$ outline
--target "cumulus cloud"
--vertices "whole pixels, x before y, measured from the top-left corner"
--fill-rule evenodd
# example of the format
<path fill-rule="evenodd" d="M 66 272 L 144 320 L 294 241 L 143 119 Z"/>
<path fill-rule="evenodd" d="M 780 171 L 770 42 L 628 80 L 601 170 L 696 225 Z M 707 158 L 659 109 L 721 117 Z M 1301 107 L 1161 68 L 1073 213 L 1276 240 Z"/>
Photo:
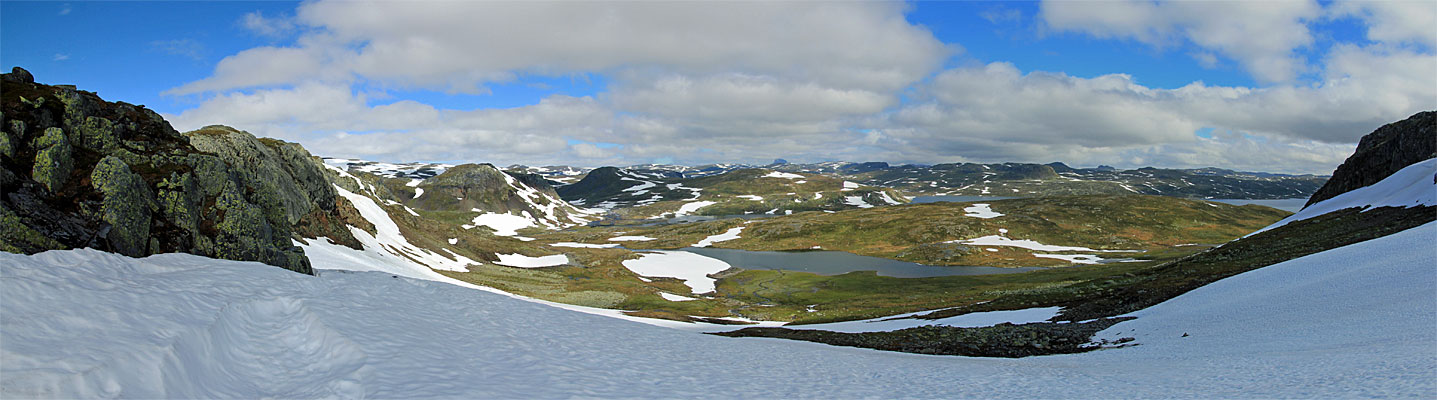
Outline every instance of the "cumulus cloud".
<path fill-rule="evenodd" d="M 231 93 L 213 98 L 196 108 L 165 117 L 179 130 L 192 130 L 209 124 L 223 123 L 258 135 L 305 143 L 315 154 L 391 160 L 483 160 L 494 162 L 561 158 L 569 148 L 565 138 L 592 140 L 609 124 L 613 114 L 588 97 L 552 96 L 530 106 L 503 109 L 447 110 L 408 100 L 373 105 L 368 96 L 353 92 L 348 86 L 308 83 L 291 88 L 258 90 L 248 93 Z M 595 153 L 587 152 L 581 158 L 594 158 Z"/>
<path fill-rule="evenodd" d="M 1430 49 L 1437 48 L 1437 3 L 1426 1 L 1358 1 L 1345 0 L 1335 3 L 1331 10 L 1335 16 L 1355 16 L 1367 21 L 1367 38 L 1372 41 L 1397 43 L 1407 42 L 1425 45 Z"/>
<path fill-rule="evenodd" d="M 814 81 L 822 85 L 873 90 L 899 88 L 928 75 L 952 51 L 922 28 L 906 23 L 901 3 L 637 3 L 461 2 L 426 3 L 422 8 L 403 2 L 361 2 L 320 1 L 302 4 L 296 18 L 300 23 L 317 29 L 305 36 L 312 39 L 284 57 L 344 52 L 318 61 L 365 77 L 412 87 L 474 93 L 482 83 L 509 81 L 519 74 L 561 74 L 640 67 L 652 67 L 692 74 L 738 72 Z M 226 60 L 231 68 L 217 68 L 211 80 L 215 84 L 192 88 L 197 91 L 214 91 L 302 81 L 306 75 L 284 74 L 282 79 L 256 81 L 245 70 L 263 68 L 267 59 L 241 54 Z"/>
<path fill-rule="evenodd" d="M 322 92 L 360 81 L 383 88 L 415 88 L 456 93 L 486 93 L 485 83 L 512 81 L 524 76 L 603 72 L 610 81 L 609 90 L 593 103 L 608 111 L 610 120 L 589 130 L 604 132 L 596 141 L 637 144 L 609 152 L 641 157 L 657 153 L 654 141 L 683 142 L 682 150 L 719 149 L 706 154 L 716 158 L 741 156 L 740 146 L 767 146 L 775 151 L 800 148 L 803 141 L 830 139 L 846 118 L 875 113 L 897 104 L 900 91 L 936 71 L 958 48 L 939 42 L 926 29 L 906 22 L 902 3 L 510 3 L 474 2 L 430 3 L 423 7 L 391 2 L 317 2 L 302 4 L 294 20 L 307 28 L 294 45 L 258 47 L 224 58 L 210 77 L 169 90 L 170 95 L 217 93 L 187 117 L 246 120 L 248 107 L 285 103 L 298 92 Z M 354 116 L 353 104 L 325 97 L 328 107 Z M 467 126 L 458 116 L 437 122 L 442 127 Z M 304 128 L 338 129 L 317 120 Z M 593 157 L 600 153 L 581 146 L 576 151 Z M 258 13 L 245 20 L 266 21 Z M 575 135 L 564 130 L 549 135 Z"/>
<path fill-rule="evenodd" d="M 1107 164 L 1197 166 L 1210 165 L 1248 165 L 1267 170 L 1321 172 L 1340 162 L 1351 150 L 1351 143 L 1376 127 L 1437 106 L 1437 90 L 1432 73 L 1437 70 L 1437 57 L 1382 45 L 1367 46 L 1340 45 L 1325 58 L 1324 80 L 1313 85 L 1285 85 L 1262 88 L 1208 86 L 1198 82 L 1176 89 L 1155 89 L 1136 84 L 1130 77 L 1120 74 L 1086 78 L 1043 72 L 1022 73 L 1009 63 L 944 70 L 924 90 L 929 99 L 902 108 L 869 125 L 883 128 L 890 141 L 879 144 L 892 150 L 915 148 L 914 161 L 960 156 L 965 160 L 1018 161 L 1084 160 Z M 1240 133 L 1205 139 L 1193 134 L 1202 127 Z"/>
<path fill-rule="evenodd" d="M 603 165 L 670 159 L 683 163 L 849 160 L 935 163 L 959 161 L 1069 162 L 1078 165 L 1223 167 L 1281 172 L 1327 172 L 1349 153 L 1358 137 L 1380 125 L 1437 106 L 1437 60 L 1414 33 L 1419 29 L 1380 6 L 1357 5 L 1327 13 L 1368 20 L 1375 43 L 1333 45 L 1307 61 L 1293 52 L 1314 42 L 1307 23 L 1324 14 L 1311 3 L 1225 3 L 1223 8 L 1196 2 L 1044 3 L 1038 18 L 1049 28 L 1164 47 L 1182 45 L 1196 61 L 1209 66 L 1234 61 L 1268 84 L 1262 87 L 1209 86 L 1200 81 L 1175 89 L 1150 88 L 1123 74 L 1079 78 L 1059 72 L 1023 71 L 1004 61 L 941 69 L 960 46 L 940 43 L 927 29 L 906 22 L 902 3 L 643 3 L 453 2 L 424 4 L 319 1 L 303 3 L 292 18 L 246 17 L 258 34 L 269 27 L 299 34 L 291 43 L 253 48 L 224 58 L 211 76 L 170 90 L 170 94 L 202 96 L 199 106 L 168 117 L 181 130 L 220 122 L 261 135 L 302 142 L 317 154 L 394 161 L 476 161 L 500 163 Z M 549 95 L 535 104 L 509 108 L 449 109 L 402 99 L 409 89 L 455 93 L 485 93 L 493 83 L 572 74 L 603 76 L 605 88 L 592 96 Z M 997 22 L 1010 21 L 1013 12 L 990 15 Z M 1193 132 L 1207 128 L 1214 134 L 1200 137 Z"/>
<path fill-rule="evenodd" d="M 1158 46 L 1171 46 L 1187 42 L 1238 61 L 1260 82 L 1288 82 L 1304 71 L 1306 65 L 1293 51 L 1298 48 L 1310 45 L 1314 41 L 1306 23 L 1322 16 L 1322 8 L 1314 1 L 1201 2 L 1193 1 L 1154 2 L 1143 0 L 1101 2 L 1047 1 L 1041 3 L 1039 17 L 1048 27 L 1056 31 L 1082 32 L 1101 38 L 1130 39 Z"/>

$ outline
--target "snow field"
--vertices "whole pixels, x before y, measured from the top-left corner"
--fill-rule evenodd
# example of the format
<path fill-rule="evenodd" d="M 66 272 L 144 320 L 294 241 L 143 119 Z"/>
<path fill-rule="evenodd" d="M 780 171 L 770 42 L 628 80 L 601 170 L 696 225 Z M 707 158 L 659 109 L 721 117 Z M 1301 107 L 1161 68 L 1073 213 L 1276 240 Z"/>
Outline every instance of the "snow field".
<path fill-rule="evenodd" d="M 715 243 L 732 240 L 740 238 L 740 233 L 746 227 L 740 226 L 728 230 L 723 233 L 709 236 L 701 240 L 697 243 L 692 246 L 694 247 L 708 247 Z"/>
<path fill-rule="evenodd" d="M 690 301 L 697 300 L 696 298 L 688 297 L 672 294 L 665 292 L 659 292 L 660 297 L 666 300 L 676 302 Z"/>
<path fill-rule="evenodd" d="M 720 260 L 692 253 L 681 251 L 653 251 L 640 253 L 640 258 L 621 261 L 622 265 L 636 274 L 647 277 L 667 277 L 681 279 L 696 294 L 712 292 L 715 288 L 716 279 L 707 276 L 731 268 L 728 264 Z"/>
<path fill-rule="evenodd" d="M 871 204 L 865 202 L 863 196 L 847 196 L 843 199 L 845 204 L 852 205 L 861 208 L 870 208 L 875 207 Z"/>
<path fill-rule="evenodd" d="M 774 339 L 738 339 L 707 336 L 570 311 L 449 284 L 391 277 L 389 273 L 329 272 L 315 278 L 256 263 L 214 260 L 181 253 L 137 259 L 91 250 L 52 251 L 33 256 L 0 253 L 0 292 L 6 308 L 0 315 L 1 398 L 181 397 L 508 398 L 599 397 L 1049 398 L 1378 397 L 1431 398 L 1437 393 L 1436 311 L 1430 302 L 1437 287 L 1437 253 L 1426 251 L 1437 239 L 1437 223 L 1414 229 L 1237 275 L 1136 313 L 1137 318 L 1099 333 L 1104 338 L 1137 337 L 1138 346 L 1079 354 L 1012 359 L 986 359 L 893 353 Z"/>
<path fill-rule="evenodd" d="M 994 211 L 990 208 L 990 204 L 982 203 L 976 203 L 964 208 L 965 216 L 986 219 L 994 218 L 1005 215 Z"/>
<path fill-rule="evenodd" d="M 1017 240 L 998 235 L 991 235 L 970 239 L 949 241 L 945 243 L 956 243 L 981 246 L 993 246 L 1016 247 L 1032 250 L 1041 251 L 1073 251 L 1096 252 L 1141 252 L 1141 250 L 1097 250 L 1085 247 L 1069 246 L 1050 245 L 1027 239 Z"/>
<path fill-rule="evenodd" d="M 549 245 L 555 247 L 585 248 L 613 248 L 621 245 L 617 243 L 605 244 L 591 244 L 587 243 L 565 242 L 559 242 Z"/>
<path fill-rule="evenodd" d="M 656 238 L 649 237 L 645 236 L 631 236 L 628 235 L 624 236 L 618 236 L 608 239 L 610 241 L 647 241 L 656 240 Z"/>
<path fill-rule="evenodd" d="M 1364 210 L 1375 207 L 1409 207 L 1427 205 L 1437 205 L 1437 158 L 1412 164 L 1400 170 L 1372 185 L 1347 192 L 1311 205 L 1284 219 L 1249 235 L 1255 234 L 1294 222 L 1311 218 L 1346 208 L 1360 207 Z"/>
<path fill-rule="evenodd" d="M 675 217 L 688 215 L 697 211 L 702 208 L 717 203 L 713 201 L 695 201 L 681 205 L 679 209 L 675 213 Z"/>
<path fill-rule="evenodd" d="M 500 260 L 493 264 L 521 268 L 536 268 L 563 265 L 569 262 L 568 257 L 562 254 L 534 257 L 527 256 L 520 254 L 507 254 L 495 253 Z"/>

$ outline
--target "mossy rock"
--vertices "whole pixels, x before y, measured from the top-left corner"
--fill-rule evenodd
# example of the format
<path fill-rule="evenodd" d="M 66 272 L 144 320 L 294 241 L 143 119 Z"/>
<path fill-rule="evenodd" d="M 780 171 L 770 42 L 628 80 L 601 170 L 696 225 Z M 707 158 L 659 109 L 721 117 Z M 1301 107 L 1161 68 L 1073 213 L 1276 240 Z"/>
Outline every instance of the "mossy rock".
<path fill-rule="evenodd" d="M 109 225 L 109 230 L 103 236 L 115 252 L 134 257 L 142 257 L 150 254 L 148 250 L 152 212 L 154 205 L 154 195 L 140 176 L 131 172 L 130 167 L 117 157 L 107 156 L 96 165 L 90 176 L 92 186 L 105 195 L 101 211 L 101 220 Z"/>
<path fill-rule="evenodd" d="M 37 150 L 32 170 L 32 178 L 53 193 L 58 191 L 64 185 L 73 169 L 72 149 L 61 128 L 47 128 L 41 137 L 37 138 L 33 146 Z"/>

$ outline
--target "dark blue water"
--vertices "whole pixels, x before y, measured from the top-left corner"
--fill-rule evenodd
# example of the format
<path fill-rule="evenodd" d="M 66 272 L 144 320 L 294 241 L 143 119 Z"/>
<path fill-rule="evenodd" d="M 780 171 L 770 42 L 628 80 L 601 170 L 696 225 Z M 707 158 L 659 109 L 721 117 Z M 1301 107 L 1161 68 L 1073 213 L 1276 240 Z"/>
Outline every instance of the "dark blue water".
<path fill-rule="evenodd" d="M 682 250 L 724 261 L 734 267 L 745 269 L 780 270 L 807 272 L 822 275 L 837 275 L 857 271 L 876 271 L 878 275 L 899 278 L 915 278 L 945 276 L 1001 274 L 1024 272 L 1046 268 L 1038 267 L 1008 268 L 969 266 L 931 266 L 895 260 L 857 255 L 838 251 L 806 251 L 798 252 L 754 251 L 712 248 L 698 248 L 690 247 Z"/>

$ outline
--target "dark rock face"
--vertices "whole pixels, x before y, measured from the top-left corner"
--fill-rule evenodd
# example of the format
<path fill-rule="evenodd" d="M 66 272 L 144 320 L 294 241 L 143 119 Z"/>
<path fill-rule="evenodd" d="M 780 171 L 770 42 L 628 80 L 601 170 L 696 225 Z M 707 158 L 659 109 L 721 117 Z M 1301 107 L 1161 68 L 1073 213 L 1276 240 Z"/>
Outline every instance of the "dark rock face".
<path fill-rule="evenodd" d="M 1338 167 L 1326 184 L 1310 197 L 1307 206 L 1349 191 L 1374 184 L 1407 166 L 1417 162 L 1437 157 L 1437 111 L 1424 111 L 1416 114 L 1404 120 L 1388 124 L 1363 137 L 1353 155 Z"/>
<path fill-rule="evenodd" d="M 0 166 L 0 251 L 35 253 L 52 249 L 91 247 L 137 257 L 160 253 L 181 252 L 234 260 L 257 261 L 304 273 L 312 273 L 308 258 L 290 241 L 295 237 L 314 237 L 318 231 L 340 243 L 355 242 L 344 225 L 343 207 L 352 207 L 339 198 L 315 159 L 296 144 L 258 139 L 232 128 L 216 129 L 200 134 L 182 135 L 151 110 L 121 102 L 106 102 L 93 93 L 70 88 L 33 83 L 33 77 L 18 72 L 3 74 L 0 107 Z M 320 223 L 300 224 L 301 220 L 318 214 Z"/>

